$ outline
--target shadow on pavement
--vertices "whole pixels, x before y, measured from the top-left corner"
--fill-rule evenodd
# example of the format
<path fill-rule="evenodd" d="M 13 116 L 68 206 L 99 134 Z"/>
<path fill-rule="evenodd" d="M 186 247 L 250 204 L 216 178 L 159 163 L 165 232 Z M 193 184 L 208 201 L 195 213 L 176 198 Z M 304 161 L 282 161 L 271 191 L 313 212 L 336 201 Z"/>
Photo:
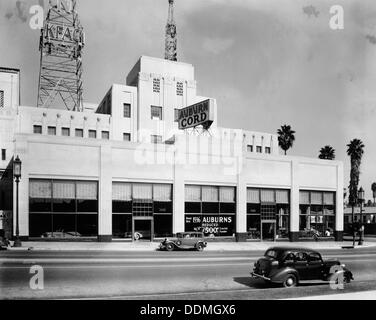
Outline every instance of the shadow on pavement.
<path fill-rule="evenodd" d="M 263 280 L 250 277 L 234 277 L 233 280 L 238 283 L 242 285 L 246 286 L 250 288 L 269 289 L 272 288 L 282 288 L 284 287 L 280 284 L 274 283 L 270 283 Z M 305 281 L 299 283 L 298 287 L 309 287 L 309 286 L 313 287 L 324 286 L 324 285 L 328 286 L 328 282 L 322 281 L 324 282 L 309 282 Z"/>

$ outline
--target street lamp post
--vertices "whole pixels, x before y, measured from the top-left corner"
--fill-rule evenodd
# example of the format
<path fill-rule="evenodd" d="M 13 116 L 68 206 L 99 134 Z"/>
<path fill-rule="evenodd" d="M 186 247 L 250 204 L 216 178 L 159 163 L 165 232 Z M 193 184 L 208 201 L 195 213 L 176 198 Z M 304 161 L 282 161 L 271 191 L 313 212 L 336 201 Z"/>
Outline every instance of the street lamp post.
<path fill-rule="evenodd" d="M 363 245 L 363 234 L 364 230 L 363 221 L 363 207 L 364 195 L 364 191 L 362 187 L 361 186 L 358 192 L 358 199 L 360 206 L 360 225 L 359 240 L 358 245 Z"/>
<path fill-rule="evenodd" d="M 19 183 L 21 176 L 21 165 L 22 163 L 18 156 L 17 156 L 15 160 L 13 162 L 13 173 L 16 184 L 16 236 L 13 247 L 21 247 L 22 245 L 21 241 L 19 237 Z"/>

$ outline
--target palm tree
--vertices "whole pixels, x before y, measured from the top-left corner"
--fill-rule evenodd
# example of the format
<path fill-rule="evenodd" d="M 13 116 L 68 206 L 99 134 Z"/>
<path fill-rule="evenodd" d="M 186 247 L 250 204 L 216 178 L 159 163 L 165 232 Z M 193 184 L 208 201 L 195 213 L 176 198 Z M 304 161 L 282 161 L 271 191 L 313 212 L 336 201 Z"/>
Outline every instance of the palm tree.
<path fill-rule="evenodd" d="M 284 125 L 277 131 L 278 137 L 278 141 L 279 145 L 286 155 L 287 150 L 291 148 L 293 145 L 294 140 L 295 142 L 295 131 L 291 130 L 291 126 L 289 125 Z"/>
<path fill-rule="evenodd" d="M 376 182 L 373 182 L 371 186 L 371 189 L 373 193 L 373 197 L 374 201 L 373 203 L 375 206 L 376 192 Z"/>
<path fill-rule="evenodd" d="M 328 145 L 326 145 L 326 146 L 320 149 L 319 159 L 334 160 L 335 158 L 335 149 L 332 147 Z"/>
<path fill-rule="evenodd" d="M 351 166 L 350 174 L 349 197 L 349 203 L 352 207 L 352 221 L 354 227 L 354 208 L 358 201 L 358 188 L 360 171 L 360 167 L 362 156 L 364 152 L 364 145 L 362 141 L 358 139 L 354 139 L 346 146 L 348 147 L 347 152 L 348 156 L 350 156 Z M 355 232 L 353 228 L 353 247 L 355 244 Z"/>

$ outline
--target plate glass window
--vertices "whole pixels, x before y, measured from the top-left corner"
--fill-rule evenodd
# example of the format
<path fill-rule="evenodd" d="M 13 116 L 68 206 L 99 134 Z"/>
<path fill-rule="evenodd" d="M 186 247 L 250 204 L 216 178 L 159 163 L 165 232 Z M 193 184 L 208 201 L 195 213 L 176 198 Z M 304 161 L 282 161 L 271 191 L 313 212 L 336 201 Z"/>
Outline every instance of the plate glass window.
<path fill-rule="evenodd" d="M 48 135 L 56 135 L 56 127 L 50 126 L 48 128 Z"/>
<path fill-rule="evenodd" d="M 5 161 L 6 159 L 6 149 L 1 149 L 1 153 L 2 161 Z"/>
<path fill-rule="evenodd" d="M 61 129 L 62 131 L 62 136 L 70 136 L 70 128 L 67 128 L 65 127 Z"/>
<path fill-rule="evenodd" d="M 102 131 L 102 139 L 109 140 L 109 132 L 107 131 Z"/>
<path fill-rule="evenodd" d="M 131 134 L 129 133 L 123 133 L 123 140 L 126 141 L 131 141 Z"/>
<path fill-rule="evenodd" d="M 158 135 L 151 135 L 151 143 L 158 144 L 162 143 L 162 136 Z"/>
<path fill-rule="evenodd" d="M 83 137 L 83 129 L 75 129 L 75 136 L 78 137 Z"/>
<path fill-rule="evenodd" d="M 123 114 L 124 118 L 130 118 L 131 116 L 131 105 L 128 103 L 124 103 L 123 106 Z"/>
<path fill-rule="evenodd" d="M 42 134 L 42 126 L 40 125 L 34 125 L 33 128 L 33 133 L 36 134 Z"/>
<path fill-rule="evenodd" d="M 271 152 L 271 148 L 269 147 L 265 147 L 265 152 L 266 154 L 270 154 Z"/>
<path fill-rule="evenodd" d="M 0 108 L 3 108 L 4 106 L 4 91 L 0 90 Z"/>
<path fill-rule="evenodd" d="M 262 147 L 261 146 L 257 146 L 256 149 L 257 154 L 258 153 L 262 153 Z"/>
<path fill-rule="evenodd" d="M 247 145 L 247 152 L 253 152 L 253 145 Z"/>
<path fill-rule="evenodd" d="M 151 106 L 151 119 L 154 120 L 162 120 L 162 107 L 156 106 Z"/>
<path fill-rule="evenodd" d="M 94 138 L 94 140 L 97 136 L 97 134 L 96 130 L 89 130 L 88 135 L 89 133 L 89 138 Z"/>

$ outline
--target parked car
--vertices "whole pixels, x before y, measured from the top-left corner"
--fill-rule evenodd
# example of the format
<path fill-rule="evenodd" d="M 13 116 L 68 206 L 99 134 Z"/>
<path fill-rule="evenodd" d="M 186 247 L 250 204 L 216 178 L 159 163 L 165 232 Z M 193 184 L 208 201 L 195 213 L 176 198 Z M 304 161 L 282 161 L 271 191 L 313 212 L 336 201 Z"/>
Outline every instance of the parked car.
<path fill-rule="evenodd" d="M 267 250 L 262 258 L 259 259 L 254 265 L 253 273 L 251 272 L 252 277 L 261 278 L 268 282 L 283 284 L 284 287 L 293 287 L 297 285 L 303 280 L 317 280 L 330 281 L 336 272 L 343 272 L 343 279 L 344 283 L 349 283 L 353 278 L 353 273 L 337 260 L 323 260 L 320 252 L 305 248 L 281 247 L 272 247 Z M 333 268 L 333 266 L 339 266 Z"/>
<path fill-rule="evenodd" d="M 81 237 L 81 234 L 79 232 L 73 231 L 66 232 L 62 231 L 56 231 L 54 232 L 46 232 L 41 235 L 42 238 L 77 238 Z"/>
<path fill-rule="evenodd" d="M 162 241 L 160 245 L 160 249 L 163 250 L 172 251 L 176 249 L 195 249 L 201 251 L 208 245 L 204 238 L 204 234 L 201 232 L 182 232 L 177 234 L 176 238 L 167 238 L 163 241 Z"/>
<path fill-rule="evenodd" d="M 133 235 L 134 239 L 135 240 L 139 240 L 143 238 L 145 238 L 150 239 L 151 235 L 151 231 L 149 230 L 144 230 L 140 231 L 135 231 Z"/>

